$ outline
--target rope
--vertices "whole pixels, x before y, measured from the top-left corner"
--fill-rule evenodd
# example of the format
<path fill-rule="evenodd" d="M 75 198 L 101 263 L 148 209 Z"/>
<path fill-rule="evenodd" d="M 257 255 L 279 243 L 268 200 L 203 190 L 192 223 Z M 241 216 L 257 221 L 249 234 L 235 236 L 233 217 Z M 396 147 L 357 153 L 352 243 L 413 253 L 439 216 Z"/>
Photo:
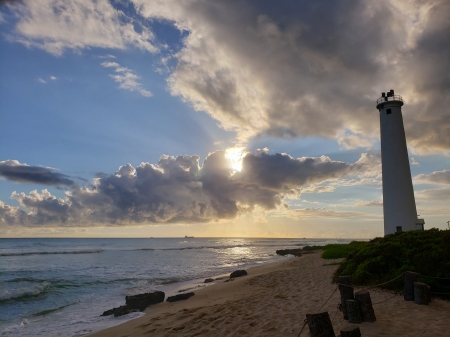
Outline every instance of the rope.
<path fill-rule="evenodd" d="M 437 277 L 427 276 L 419 274 L 418 273 L 418 277 L 421 277 L 433 279 L 446 280 L 450 280 L 450 278 L 443 278 Z"/>
<path fill-rule="evenodd" d="M 303 331 L 307 323 L 307 321 L 305 318 L 304 323 L 304 324 L 302 328 L 297 337 L 299 337 Z"/>
<path fill-rule="evenodd" d="M 335 289 L 325 302 L 316 312 L 319 312 L 322 308 L 331 298 L 334 294 L 338 288 L 337 286 Z M 297 337 L 299 337 L 304 329 L 307 323 L 307 321 L 305 318 L 304 324 L 302 328 Z M 338 312 L 336 312 L 335 317 L 337 313 Z M 338 309 L 339 311 L 339 306 Z M 334 321 L 334 318 L 333 319 Z"/>
<path fill-rule="evenodd" d="M 387 301 L 401 294 L 401 292 L 397 294 L 396 294 L 393 296 L 386 299 L 372 304 L 372 305 L 376 305 Z"/>
<path fill-rule="evenodd" d="M 360 290 L 364 290 L 369 289 L 383 285 L 390 283 L 398 279 L 404 275 L 404 273 L 401 274 L 395 278 L 383 283 L 375 285 L 373 285 L 366 287 L 361 288 Z M 353 288 L 355 286 L 349 285 L 338 283 L 339 286 L 344 286 Z"/>
<path fill-rule="evenodd" d="M 336 291 L 338 288 L 337 286 L 336 288 L 333 292 L 325 302 L 316 312 L 319 312 L 322 308 L 330 299 Z"/>
<path fill-rule="evenodd" d="M 335 315 L 334 315 L 332 320 L 331 322 L 332 324 L 338 312 L 339 310 L 340 312 L 341 306 L 340 302 L 337 306 L 337 311 L 336 309 Z"/>

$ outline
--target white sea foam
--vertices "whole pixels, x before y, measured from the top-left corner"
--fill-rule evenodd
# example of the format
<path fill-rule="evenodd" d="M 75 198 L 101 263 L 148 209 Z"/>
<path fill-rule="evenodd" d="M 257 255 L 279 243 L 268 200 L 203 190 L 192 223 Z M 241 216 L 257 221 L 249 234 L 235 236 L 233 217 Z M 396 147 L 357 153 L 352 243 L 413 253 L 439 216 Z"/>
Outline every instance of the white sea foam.
<path fill-rule="evenodd" d="M 43 292 L 50 286 L 49 282 L 45 281 L 45 282 L 29 287 L 18 288 L 16 289 L 5 290 L 0 293 L 0 301 L 4 301 L 24 297 L 30 296 L 34 296 L 38 295 Z"/>

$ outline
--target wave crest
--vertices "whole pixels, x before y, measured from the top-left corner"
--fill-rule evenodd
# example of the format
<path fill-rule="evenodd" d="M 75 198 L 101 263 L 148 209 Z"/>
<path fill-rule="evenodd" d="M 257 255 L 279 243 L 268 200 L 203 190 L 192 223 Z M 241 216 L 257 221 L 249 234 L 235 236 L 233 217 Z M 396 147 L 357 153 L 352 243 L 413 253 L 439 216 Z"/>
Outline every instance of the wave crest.
<path fill-rule="evenodd" d="M 13 299 L 17 299 L 27 297 L 36 296 L 46 291 L 50 286 L 50 282 L 44 281 L 46 282 L 29 287 L 20 288 L 9 290 L 2 291 L 0 294 L 0 301 L 5 301 Z"/>

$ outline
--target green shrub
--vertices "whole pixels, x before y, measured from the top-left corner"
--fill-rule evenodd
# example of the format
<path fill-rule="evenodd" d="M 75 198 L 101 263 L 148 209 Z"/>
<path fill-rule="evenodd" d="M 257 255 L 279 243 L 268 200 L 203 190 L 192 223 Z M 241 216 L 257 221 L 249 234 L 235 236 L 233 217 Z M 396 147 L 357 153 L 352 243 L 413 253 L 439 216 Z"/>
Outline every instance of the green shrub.
<path fill-rule="evenodd" d="M 351 275 L 355 285 L 366 285 L 382 283 L 392 279 L 406 271 L 413 271 L 423 275 L 444 278 L 450 278 L 450 230 L 431 229 L 426 231 L 410 231 L 388 235 L 383 238 L 376 238 L 350 253 L 335 273 L 334 280 L 340 275 Z M 450 293 L 450 280 L 439 280 L 420 277 L 419 281 L 426 283 L 431 286 L 432 292 Z M 385 287 L 400 290 L 403 286 L 403 278 Z"/>

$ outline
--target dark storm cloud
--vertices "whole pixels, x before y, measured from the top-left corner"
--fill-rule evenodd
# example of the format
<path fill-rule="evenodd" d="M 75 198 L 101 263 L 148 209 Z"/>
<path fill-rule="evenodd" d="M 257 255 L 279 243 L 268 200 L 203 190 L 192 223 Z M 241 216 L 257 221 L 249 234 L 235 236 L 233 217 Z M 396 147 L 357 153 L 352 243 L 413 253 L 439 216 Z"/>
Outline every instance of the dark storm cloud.
<path fill-rule="evenodd" d="M 0 161 L 0 176 L 8 180 L 21 183 L 30 183 L 56 186 L 60 185 L 73 186 L 76 184 L 66 175 L 56 172 L 51 168 L 36 166 L 31 166 L 26 164 L 22 164 L 16 160 L 7 160 L 5 161 Z"/>
<path fill-rule="evenodd" d="M 210 154 L 200 167 L 199 156 L 163 156 L 156 165 L 144 162 L 135 168 L 129 164 L 121 166 L 115 174 L 101 176 L 94 179 L 91 186 L 85 187 L 73 186 L 72 191 L 66 193 L 66 197 L 58 199 L 45 189 L 40 193 L 33 191 L 29 194 L 13 192 L 12 198 L 18 201 L 24 210 L 0 203 L 1 222 L 5 224 L 79 226 L 106 224 L 114 225 L 148 223 L 174 223 L 207 222 L 225 219 L 233 219 L 242 214 L 253 210 L 257 207 L 264 210 L 272 210 L 283 206 L 283 201 L 286 196 L 299 196 L 301 187 L 314 183 L 351 177 L 355 179 L 372 174 L 376 176 L 379 172 L 379 155 L 363 154 L 357 162 L 349 163 L 334 161 L 327 157 L 294 158 L 288 155 L 250 154 L 245 155 L 241 171 L 233 173 L 230 162 L 222 150 Z"/>
<path fill-rule="evenodd" d="M 143 17 L 166 19 L 190 33 L 184 40 L 184 47 L 174 56 L 179 62 L 168 80 L 173 94 L 181 96 L 198 110 L 205 110 L 227 130 L 235 130 L 242 141 L 256 135 L 265 134 L 285 138 L 316 136 L 335 139 L 345 148 L 368 147 L 379 137 L 378 116 L 374 102 L 382 92 L 394 88 L 406 101 L 404 109 L 406 133 L 412 150 L 423 154 L 450 151 L 450 2 L 446 0 L 404 2 L 395 0 L 373 1 L 279 1 L 275 3 L 270 1 L 185 1 L 169 0 L 158 4 L 140 0 L 133 0 Z"/>

